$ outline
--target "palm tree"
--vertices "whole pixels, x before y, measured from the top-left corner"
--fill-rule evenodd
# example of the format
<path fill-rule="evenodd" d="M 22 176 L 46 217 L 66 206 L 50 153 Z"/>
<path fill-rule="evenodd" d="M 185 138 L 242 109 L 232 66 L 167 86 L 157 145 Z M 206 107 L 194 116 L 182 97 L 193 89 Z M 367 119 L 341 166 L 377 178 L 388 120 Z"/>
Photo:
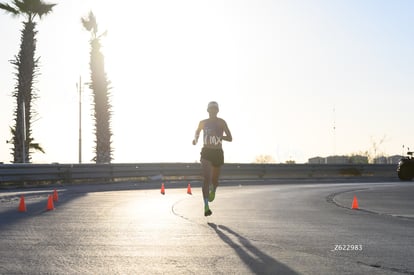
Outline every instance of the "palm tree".
<path fill-rule="evenodd" d="M 17 70 L 16 74 L 17 82 L 13 95 L 16 99 L 17 104 L 14 114 L 15 125 L 12 129 L 12 142 L 14 146 L 13 151 L 14 163 L 21 163 L 30 162 L 30 149 L 43 151 L 39 144 L 33 142 L 31 127 L 31 121 L 35 113 L 32 109 L 32 100 L 37 98 L 33 88 L 33 83 L 35 78 L 38 74 L 38 62 L 39 58 L 35 59 L 36 41 L 35 37 L 37 33 L 35 20 L 37 16 L 41 19 L 45 15 L 49 14 L 56 4 L 47 4 L 39 0 L 21 0 L 23 1 L 14 0 L 11 5 L 0 3 L 0 9 L 4 10 L 8 13 L 14 16 L 23 16 L 25 19 L 21 33 L 21 43 L 19 53 L 11 62 Z"/>
<path fill-rule="evenodd" d="M 107 78 L 104 67 L 104 57 L 101 51 L 101 37 L 106 35 L 106 31 L 98 36 L 98 26 L 94 15 L 91 11 L 87 18 L 81 18 L 82 23 L 86 30 L 91 33 L 90 45 L 91 45 L 90 59 L 91 81 L 89 85 L 90 89 L 92 89 L 94 97 L 94 112 L 95 124 L 96 146 L 95 151 L 96 155 L 93 159 L 98 163 L 110 163 L 112 159 L 111 138 L 112 134 L 110 126 L 111 112 L 111 105 L 109 101 L 109 89 L 110 82 Z"/>

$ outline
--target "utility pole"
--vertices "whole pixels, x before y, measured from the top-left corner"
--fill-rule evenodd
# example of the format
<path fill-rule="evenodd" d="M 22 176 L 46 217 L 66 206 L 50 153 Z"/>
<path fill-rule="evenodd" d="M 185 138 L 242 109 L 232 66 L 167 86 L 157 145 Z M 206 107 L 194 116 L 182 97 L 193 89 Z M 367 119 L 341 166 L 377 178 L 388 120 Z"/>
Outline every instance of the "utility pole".
<path fill-rule="evenodd" d="M 22 141 L 22 163 L 26 163 L 26 128 L 25 105 L 25 100 L 23 97 L 22 106 L 22 113 L 23 127 L 22 136 L 23 134 Z"/>
<path fill-rule="evenodd" d="M 78 151 L 79 157 L 79 163 L 82 163 L 82 120 L 81 122 L 82 114 L 82 88 L 81 75 L 79 78 L 79 83 L 76 84 L 78 92 L 79 92 L 79 153 Z"/>
<path fill-rule="evenodd" d="M 336 153 L 336 120 L 335 107 L 334 105 L 333 112 L 333 154 L 335 157 Z"/>

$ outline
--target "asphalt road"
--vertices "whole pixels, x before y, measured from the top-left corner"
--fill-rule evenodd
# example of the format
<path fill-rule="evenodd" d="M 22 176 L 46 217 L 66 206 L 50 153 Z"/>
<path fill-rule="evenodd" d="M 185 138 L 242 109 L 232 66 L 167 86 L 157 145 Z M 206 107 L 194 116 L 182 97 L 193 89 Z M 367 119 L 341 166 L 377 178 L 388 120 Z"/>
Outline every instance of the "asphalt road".
<path fill-rule="evenodd" d="M 161 195 L 158 189 L 143 189 L 141 184 L 96 185 L 58 187 L 59 199 L 53 211 L 45 211 L 47 198 L 54 188 L 1 191 L 0 199 L 0 274 L 414 274 L 414 183 L 332 183 L 326 182 L 288 183 L 281 181 L 277 183 L 261 182 L 256 184 L 240 181 L 225 184 L 219 188 L 215 200 L 210 206 L 214 214 L 206 219 L 203 215 L 203 206 L 199 183 L 193 182 L 193 195 L 186 195 L 186 183 L 166 183 L 166 195 Z M 19 196 L 25 193 L 27 212 L 18 213 Z M 358 198 L 359 210 L 350 209 L 354 195 Z"/>

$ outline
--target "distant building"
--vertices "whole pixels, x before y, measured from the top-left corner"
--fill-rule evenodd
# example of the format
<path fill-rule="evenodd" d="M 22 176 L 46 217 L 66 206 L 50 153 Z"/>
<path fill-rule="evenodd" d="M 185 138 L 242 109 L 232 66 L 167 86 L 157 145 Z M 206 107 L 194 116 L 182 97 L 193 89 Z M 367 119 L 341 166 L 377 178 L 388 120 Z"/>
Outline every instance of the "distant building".
<path fill-rule="evenodd" d="M 401 155 L 393 155 L 395 156 L 391 156 L 387 158 L 387 163 L 390 164 L 398 164 L 398 163 L 402 157 Z"/>
<path fill-rule="evenodd" d="M 393 155 L 395 156 L 386 157 L 384 156 L 378 157 L 373 160 L 374 162 L 374 164 L 398 164 L 398 163 L 402 157 L 401 155 Z"/>
<path fill-rule="evenodd" d="M 321 157 L 316 157 L 308 159 L 308 163 L 311 164 L 326 164 L 326 159 Z"/>
<path fill-rule="evenodd" d="M 368 164 L 368 157 L 366 156 L 358 155 L 354 155 L 349 158 L 349 162 L 353 164 Z"/>
<path fill-rule="evenodd" d="M 350 162 L 350 161 L 349 157 L 345 156 L 328 156 L 326 159 L 326 163 L 329 164 L 349 164 Z"/>
<path fill-rule="evenodd" d="M 374 164 L 387 164 L 387 158 L 383 156 L 379 157 L 378 157 L 373 160 Z"/>
<path fill-rule="evenodd" d="M 348 156 L 340 156 L 334 155 L 336 156 L 329 156 L 325 158 L 317 156 L 318 157 L 309 158 L 308 160 L 308 164 L 369 164 L 369 160 L 367 156 L 358 155 Z M 403 156 L 399 155 L 392 155 L 394 156 L 387 157 L 383 156 L 375 158 L 373 161 L 374 164 L 398 164 L 398 163 Z"/>

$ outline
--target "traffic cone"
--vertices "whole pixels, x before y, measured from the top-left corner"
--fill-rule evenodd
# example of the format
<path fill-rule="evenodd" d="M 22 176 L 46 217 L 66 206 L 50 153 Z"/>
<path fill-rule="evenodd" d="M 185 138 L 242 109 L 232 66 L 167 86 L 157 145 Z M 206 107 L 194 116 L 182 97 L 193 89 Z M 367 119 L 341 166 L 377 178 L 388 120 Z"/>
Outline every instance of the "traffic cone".
<path fill-rule="evenodd" d="M 187 192 L 187 194 L 192 195 L 191 187 L 190 183 L 188 183 Z"/>
<path fill-rule="evenodd" d="M 54 210 L 53 197 L 54 196 L 50 195 L 48 197 L 47 207 L 46 210 Z"/>
<path fill-rule="evenodd" d="M 54 189 L 53 196 L 53 201 L 56 202 L 57 202 L 59 198 L 58 193 L 56 189 Z"/>
<path fill-rule="evenodd" d="M 356 196 L 354 196 L 351 209 L 358 209 L 358 201 Z"/>
<path fill-rule="evenodd" d="M 25 200 L 24 196 L 22 195 L 20 199 L 20 202 L 18 210 L 20 212 L 25 212 L 27 211 L 26 207 Z"/>
<path fill-rule="evenodd" d="M 164 195 L 165 195 L 165 188 L 164 183 L 162 183 L 161 188 L 161 194 Z"/>

